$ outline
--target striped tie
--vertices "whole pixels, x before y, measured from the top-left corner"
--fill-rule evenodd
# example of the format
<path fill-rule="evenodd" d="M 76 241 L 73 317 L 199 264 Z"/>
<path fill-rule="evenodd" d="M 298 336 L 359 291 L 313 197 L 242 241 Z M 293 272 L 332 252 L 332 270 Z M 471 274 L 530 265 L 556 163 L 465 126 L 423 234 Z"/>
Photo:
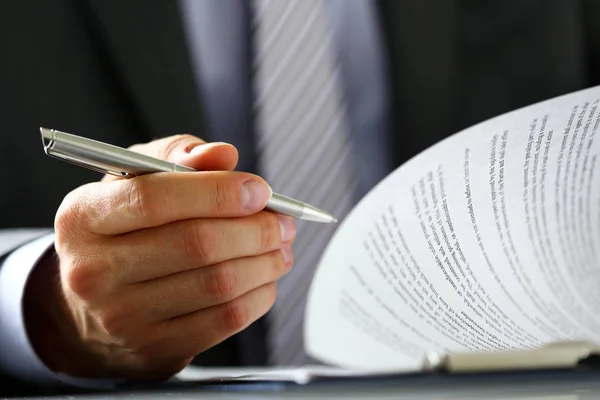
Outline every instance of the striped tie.
<path fill-rule="evenodd" d="M 322 0 L 253 0 L 254 75 L 255 105 L 261 173 L 277 192 L 300 199 L 328 211 L 341 220 L 355 203 L 350 146 L 348 142 L 345 109 L 342 103 L 340 73 Z M 318 261 L 336 226 L 298 221 L 296 238 L 294 246 L 295 264 L 290 273 L 279 281 L 277 301 L 267 317 L 270 326 L 268 342 L 270 362 L 275 365 L 300 365 L 314 362 L 304 353 L 303 338 L 303 320 L 307 293 Z"/>

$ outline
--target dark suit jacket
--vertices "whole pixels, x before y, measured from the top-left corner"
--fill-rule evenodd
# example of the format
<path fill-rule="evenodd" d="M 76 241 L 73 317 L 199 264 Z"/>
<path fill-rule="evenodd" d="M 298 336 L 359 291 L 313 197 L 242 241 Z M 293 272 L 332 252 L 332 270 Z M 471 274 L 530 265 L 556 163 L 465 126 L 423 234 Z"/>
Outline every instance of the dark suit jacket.
<path fill-rule="evenodd" d="M 123 146 L 175 133 L 188 132 L 210 140 L 190 68 L 186 45 L 176 1 L 167 0 L 17 0 L 0 4 L 0 228 L 51 226 L 55 211 L 66 193 L 80 184 L 98 179 L 97 174 L 47 158 L 42 151 L 38 128 L 44 126 L 88 136 Z M 541 100 L 598 83 L 600 59 L 600 2 L 593 0 L 418 0 L 411 1 L 377 0 L 390 78 L 389 93 L 393 123 L 393 139 L 389 149 L 397 165 L 434 143 L 460 129 L 501 113 Z M 264 324 L 258 323 L 201 359 L 206 364 L 228 363 L 259 364 L 264 363 Z M 9 380 L 0 376 L 0 391 L 9 387 Z M 252 141 L 252 128 L 248 127 L 246 138 Z M 249 96 L 250 87 L 239 95 Z"/>

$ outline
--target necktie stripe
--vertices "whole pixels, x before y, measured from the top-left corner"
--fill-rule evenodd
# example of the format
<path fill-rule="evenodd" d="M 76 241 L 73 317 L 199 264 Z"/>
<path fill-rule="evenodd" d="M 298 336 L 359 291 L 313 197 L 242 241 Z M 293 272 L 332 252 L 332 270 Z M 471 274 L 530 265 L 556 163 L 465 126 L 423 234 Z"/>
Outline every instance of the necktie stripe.
<path fill-rule="evenodd" d="M 321 133 L 310 135 L 297 135 L 294 141 L 287 142 L 286 144 L 292 146 L 297 146 L 298 150 L 286 158 L 280 157 L 274 158 L 270 164 L 275 170 L 285 166 L 285 171 L 281 170 L 274 182 L 283 186 L 299 186 L 300 182 L 297 178 L 302 171 L 307 169 L 312 171 L 318 163 L 322 162 L 322 157 L 330 154 L 330 150 L 327 146 L 335 145 L 336 136 L 342 123 L 339 110 L 336 114 L 330 113 L 319 113 L 312 119 L 312 123 L 307 126 L 305 129 Z M 289 179 L 290 174 L 296 177 L 292 183 Z M 292 168 L 292 165 L 296 165 L 300 163 L 299 168 Z M 289 130 L 285 130 L 282 132 L 289 132 Z M 315 162 L 311 165 L 309 161 Z"/>
<path fill-rule="evenodd" d="M 283 129 L 289 130 L 294 129 L 299 130 L 303 129 L 301 123 L 308 124 L 312 122 L 305 117 L 309 115 L 314 116 L 321 111 L 319 105 L 332 108 L 334 106 L 329 98 L 332 94 L 333 85 L 327 92 L 322 93 L 323 87 L 328 85 L 331 79 L 328 75 L 321 73 L 311 77 L 312 83 L 306 86 L 302 93 L 303 95 L 299 98 L 290 100 L 294 102 L 294 106 L 289 108 L 285 113 L 280 103 L 273 103 L 264 108 L 265 112 L 271 112 L 272 118 L 269 125 L 264 127 L 276 133 Z M 323 97 L 319 97 L 320 93 Z"/>
<path fill-rule="evenodd" d="M 262 51 L 254 58 L 255 68 L 257 63 L 264 59 L 263 55 L 272 45 L 274 39 L 278 36 L 288 20 L 294 13 L 301 2 L 296 0 L 292 0 L 285 2 L 268 0 L 260 2 L 260 9 L 256 9 L 256 17 L 254 20 L 254 27 L 261 25 L 264 27 L 264 31 L 269 32 L 269 36 L 262 39 L 263 40 Z M 272 8 L 277 6 L 281 7 L 281 10 L 273 10 Z"/>
<path fill-rule="evenodd" d="M 327 22 L 322 0 L 301 0 L 292 2 L 253 0 L 254 10 L 254 80 L 257 141 L 259 149 L 259 171 L 276 191 L 303 200 L 334 213 L 341 220 L 353 205 L 355 189 L 351 162 L 352 154 L 347 137 L 347 120 L 339 78 L 340 73 Z M 277 365 L 301 364 L 309 361 L 303 346 L 304 310 L 307 292 L 317 263 L 336 226 L 298 221 L 295 245 L 295 267 L 278 282 L 278 296 L 274 306 L 267 316 L 270 326 L 268 340 L 270 350 L 269 361 Z"/>
<path fill-rule="evenodd" d="M 265 161 L 274 166 L 278 166 L 287 162 L 287 158 L 283 152 L 277 151 L 277 149 L 283 146 L 291 148 L 300 144 L 304 146 L 314 145 L 316 143 L 309 140 L 310 137 L 317 141 L 325 132 L 315 130 L 320 127 L 325 129 L 327 125 L 320 126 L 319 123 L 328 122 L 325 117 L 319 118 L 324 113 L 332 114 L 341 111 L 333 109 L 326 96 L 320 96 L 320 98 L 313 99 L 314 103 L 306 111 L 303 115 L 303 119 L 296 123 L 286 123 L 282 125 L 273 126 L 272 138 L 271 142 L 264 142 L 264 147 Z M 331 90 L 328 86 L 324 91 Z M 334 142 L 334 149 L 336 147 Z"/>
<path fill-rule="evenodd" d="M 348 164 L 348 157 L 350 149 L 345 149 L 343 153 L 336 154 L 336 159 L 332 160 L 325 160 L 317 165 L 313 175 L 322 177 L 319 182 L 315 182 L 314 178 L 309 180 L 305 185 L 298 190 L 298 196 L 310 196 L 316 199 L 320 203 L 324 202 L 319 193 L 325 193 L 333 188 L 331 186 L 335 184 L 334 179 L 338 178 Z M 347 188 L 352 186 L 352 182 L 344 182 L 346 185 L 336 185 Z"/>
<path fill-rule="evenodd" d="M 314 104 L 310 111 L 305 114 L 303 120 L 297 126 L 293 127 L 289 133 L 281 130 L 281 127 L 277 127 L 270 126 L 273 130 L 271 135 L 265 134 L 265 138 L 272 137 L 270 141 L 264 140 L 262 145 L 268 149 L 264 157 L 266 161 L 272 160 L 276 164 L 280 163 L 280 159 L 284 157 L 285 152 L 281 152 L 279 149 L 285 142 L 289 142 L 290 138 L 295 138 L 300 136 L 302 132 L 307 132 L 307 125 L 312 124 L 316 113 L 325 106 L 326 100 L 331 100 L 328 95 L 336 88 L 332 82 L 323 87 L 317 98 L 314 99 Z M 269 149 L 273 150 L 270 153 L 268 150 Z M 265 127 L 268 128 L 267 123 Z"/>
<path fill-rule="evenodd" d="M 329 126 L 322 137 L 310 137 L 306 139 L 305 146 L 300 150 L 292 155 L 292 157 L 289 161 L 289 168 L 281 172 L 277 179 L 272 183 L 278 187 L 280 191 L 287 191 L 291 189 L 291 186 L 298 185 L 304 186 L 309 179 L 314 175 L 314 166 L 318 164 L 326 151 L 322 148 L 329 145 L 333 135 L 337 132 L 341 122 L 341 116 L 338 114 L 331 116 L 331 120 L 327 122 Z"/>
<path fill-rule="evenodd" d="M 293 61 L 301 45 L 306 43 L 304 40 L 311 29 L 318 16 L 318 12 L 312 12 L 308 17 L 307 24 L 303 25 L 303 29 L 294 36 L 293 41 L 289 45 L 285 47 L 285 53 L 280 55 L 278 62 L 270 72 L 266 79 L 264 88 L 267 93 L 276 82 L 278 78 L 283 72 L 286 66 Z"/>
<path fill-rule="evenodd" d="M 287 316 L 292 315 L 292 310 L 297 309 L 303 311 L 305 307 L 300 307 L 299 303 L 306 299 L 306 295 L 314 274 L 306 274 L 305 271 L 297 271 L 293 269 L 291 273 L 291 279 L 281 283 L 280 290 L 288 295 L 280 301 L 276 303 L 273 309 L 276 313 Z M 315 267 L 321 255 L 327 244 L 327 239 L 333 234 L 334 228 L 328 227 L 324 229 L 318 229 L 305 224 L 305 229 L 301 229 L 298 234 L 310 239 L 301 241 L 293 246 L 295 251 L 305 255 L 303 262 L 308 265 Z M 295 321 L 290 318 L 277 320 L 273 325 L 273 333 L 280 338 L 286 338 L 287 326 Z M 343 207 L 347 207 L 353 201 L 353 197 L 346 193 L 339 193 L 336 201 Z"/>
<path fill-rule="evenodd" d="M 316 83 L 317 79 L 323 80 L 331 79 L 318 67 L 326 53 L 323 46 L 312 49 L 315 53 L 311 54 L 306 54 L 306 58 L 310 60 L 305 67 L 301 64 L 293 64 L 289 71 L 290 75 L 285 82 L 281 78 L 269 93 L 265 92 L 264 97 L 269 100 L 263 102 L 262 107 L 263 112 L 275 111 L 269 120 L 269 124 L 275 125 L 280 125 L 284 120 L 284 118 L 298 106 L 298 100 L 308 97 L 310 90 L 314 88 L 319 89 L 319 87 Z M 310 82 L 313 78 L 316 82 Z M 311 95 L 316 97 L 316 94 Z"/>
<path fill-rule="evenodd" d="M 308 251 L 311 250 L 322 250 L 326 247 L 328 238 L 332 235 L 336 228 L 317 229 L 313 227 L 308 226 L 299 232 L 310 240 L 302 240 L 294 244 L 294 251 L 305 254 L 304 261 L 308 264 L 315 265 L 321 257 L 320 251 Z M 276 304 L 274 308 L 277 312 L 281 311 L 284 316 L 290 312 L 290 308 L 297 302 L 300 297 L 304 297 L 301 289 L 293 294 L 295 295 L 289 296 Z M 287 280 L 287 282 L 282 282 L 281 287 L 284 291 L 292 286 L 301 286 L 308 288 L 313 276 L 308 274 L 304 274 L 297 272 L 293 280 Z M 339 193 L 336 199 L 341 206 L 346 206 L 353 200 L 352 196 L 345 193 Z M 280 324 L 286 324 L 289 322 L 281 320 Z M 315 248 L 308 249 L 308 245 Z M 276 329 L 281 327 L 275 324 Z"/>
<path fill-rule="evenodd" d="M 265 62 L 261 68 L 266 80 L 270 76 L 273 80 L 273 85 L 264 88 L 257 100 L 260 105 L 266 101 L 277 103 L 277 97 L 271 94 L 273 90 L 277 90 L 282 91 L 282 80 L 286 79 L 296 83 L 300 76 L 304 76 L 305 82 L 308 75 L 316 72 L 315 65 L 316 60 L 313 61 L 317 54 L 320 58 L 320 66 L 324 61 L 323 56 L 328 56 L 327 48 L 318 44 L 323 41 L 323 37 L 317 36 L 311 33 L 310 37 L 308 38 L 309 42 L 306 46 L 302 55 L 305 59 L 302 63 L 296 62 L 290 64 L 285 71 L 285 75 L 273 76 L 271 70 L 277 68 L 271 66 L 272 63 Z M 288 92 L 284 92 L 287 98 Z"/>
<path fill-rule="evenodd" d="M 270 93 L 264 93 L 263 98 L 268 98 L 270 103 L 280 104 L 280 108 L 277 109 L 278 113 L 277 116 L 273 116 L 274 120 L 278 121 L 282 118 L 279 114 L 285 115 L 295 103 L 294 100 L 298 98 L 306 91 L 306 83 L 315 72 L 323 58 L 327 54 L 325 46 L 320 46 L 315 49 L 315 54 L 311 56 L 310 61 L 304 69 L 299 63 L 296 68 L 300 70 L 297 74 L 297 79 L 291 80 L 290 86 L 281 84 L 276 87 L 279 93 L 275 94 Z M 259 99 L 259 102 L 265 103 L 263 99 Z"/>
<path fill-rule="evenodd" d="M 310 225 L 310 223 L 299 224 L 297 233 L 302 237 L 295 241 L 293 247 L 300 254 L 310 253 L 308 246 L 326 246 L 327 240 L 320 239 L 327 238 L 335 231 L 335 227 L 329 227 L 320 229 Z M 334 196 L 328 198 L 329 201 L 324 206 L 329 206 L 332 211 L 340 210 L 347 206 L 347 204 L 353 200 L 353 196 L 349 193 L 339 192 Z M 297 276 L 292 279 L 281 282 L 281 287 L 285 288 L 289 285 L 295 285 L 305 278 L 309 283 L 312 278 L 309 276 L 302 275 Z M 274 306 L 279 309 L 287 303 L 289 298 L 284 298 Z M 292 276 L 296 274 L 300 275 L 297 269 L 293 268 L 291 272 Z M 318 252 L 311 252 L 318 258 L 321 256 Z M 304 255 L 304 260 L 310 262 L 309 257 Z M 338 207 L 335 207 L 337 202 Z"/>
<path fill-rule="evenodd" d="M 293 104 L 286 108 L 281 105 L 286 103 L 280 100 L 279 102 L 271 101 L 265 102 L 261 111 L 270 115 L 269 120 L 264 122 L 265 128 L 270 133 L 264 139 L 272 139 L 272 135 L 276 135 L 281 138 L 286 139 L 285 135 L 278 135 L 278 131 L 286 124 L 292 124 L 289 118 L 290 115 L 303 110 L 306 115 L 303 117 L 304 123 L 310 123 L 310 117 L 319 107 L 328 102 L 332 92 L 336 90 L 335 86 L 330 77 L 322 73 L 314 74 L 310 78 L 305 80 L 304 86 L 300 92 L 301 97 L 293 97 L 288 93 L 285 94 L 286 100 Z M 290 84 L 297 77 L 288 77 Z M 304 129 L 300 126 L 294 125 L 292 129 Z M 310 106 L 314 110 L 307 110 Z"/>
<path fill-rule="evenodd" d="M 314 266 L 321 255 L 321 252 L 326 245 L 328 239 L 335 229 L 335 227 L 331 226 L 322 227 L 305 221 L 298 222 L 297 238 L 294 244 L 294 251 L 305 256 L 303 262 Z M 335 192 L 330 193 L 323 201 L 323 205 L 334 212 L 344 210 L 350 207 L 354 198 L 349 190 L 341 190 L 339 186 Z M 301 286 L 307 288 L 312 278 L 312 274 L 307 274 L 294 268 L 288 275 L 291 275 L 291 279 L 280 283 L 280 288 L 285 293 L 289 286 Z M 291 306 L 298 301 L 292 296 L 287 296 L 275 304 L 274 308 L 277 312 L 281 311 L 282 315 L 287 315 Z M 303 294 L 303 290 L 299 290 L 295 292 L 297 296 Z M 276 333 L 281 328 L 276 324 L 274 327 Z M 286 324 L 288 320 L 279 322 Z"/>
<path fill-rule="evenodd" d="M 285 338 L 289 337 L 293 332 L 302 330 L 303 322 L 303 315 L 306 304 L 306 294 L 309 290 L 313 275 L 299 275 L 293 284 L 295 290 L 288 290 L 291 295 L 287 298 L 285 303 L 281 305 L 274 311 L 288 317 L 284 320 L 277 320 L 278 323 L 273 325 L 273 334 L 278 335 L 275 339 L 273 343 L 279 350 L 281 362 L 284 364 L 294 364 L 294 356 L 303 351 L 303 341 L 300 340 L 290 344 Z M 320 258 L 320 254 L 326 247 L 327 240 L 333 232 L 330 232 L 313 230 L 313 232 L 304 232 L 305 235 L 315 234 L 313 242 L 318 243 L 311 249 L 312 258 L 304 260 L 311 265 L 316 266 Z M 354 199 L 345 193 L 344 206 L 350 206 Z M 301 252 L 301 250 L 295 247 L 295 251 Z M 281 291 L 287 291 L 283 287 Z"/>

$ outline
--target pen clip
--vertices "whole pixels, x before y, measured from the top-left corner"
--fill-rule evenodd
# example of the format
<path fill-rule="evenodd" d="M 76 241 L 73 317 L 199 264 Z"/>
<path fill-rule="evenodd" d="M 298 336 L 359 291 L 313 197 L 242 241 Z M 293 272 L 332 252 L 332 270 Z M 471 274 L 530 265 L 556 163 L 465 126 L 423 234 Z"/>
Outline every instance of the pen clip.
<path fill-rule="evenodd" d="M 84 167 L 91 170 L 105 174 L 111 175 L 122 178 L 130 178 L 134 176 L 124 171 L 120 171 L 114 170 L 102 164 L 93 162 L 88 160 L 84 162 L 80 160 L 72 158 L 67 155 L 63 154 L 50 150 L 45 153 L 50 156 L 70 163 L 79 166 Z"/>
<path fill-rule="evenodd" d="M 53 147 L 57 142 L 52 138 L 43 138 L 44 151 L 48 156 L 68 162 L 72 164 L 105 174 L 111 175 L 122 178 L 130 178 L 134 176 L 124 171 L 120 171 L 112 168 L 104 164 L 88 160 L 83 161 L 79 159 L 70 156 L 66 153 L 63 153 Z"/>

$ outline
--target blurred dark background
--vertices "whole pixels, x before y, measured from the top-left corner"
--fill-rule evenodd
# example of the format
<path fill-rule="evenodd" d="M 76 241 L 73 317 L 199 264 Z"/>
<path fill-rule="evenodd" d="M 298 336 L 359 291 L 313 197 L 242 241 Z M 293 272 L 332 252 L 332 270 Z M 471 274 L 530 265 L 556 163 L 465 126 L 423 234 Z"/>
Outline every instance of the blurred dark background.
<path fill-rule="evenodd" d="M 0 6 L 0 227 L 51 226 L 55 212 L 65 194 L 79 185 L 99 178 L 98 174 L 48 158 L 43 154 L 38 128 L 43 126 L 94 138 L 124 146 L 175 133 L 189 132 L 211 141 L 202 106 L 195 87 L 186 40 L 180 22 L 180 10 L 173 0 L 19 0 L 2 2 Z M 410 1 L 376 0 L 384 41 L 386 66 L 389 72 L 388 95 L 391 100 L 392 136 L 390 151 L 394 153 L 390 170 L 433 143 L 465 127 L 510 110 L 551 97 L 598 84 L 599 79 L 600 43 L 600 3 L 596 0 L 446 0 L 414 0 Z M 240 118 L 249 139 L 235 142 L 240 150 L 240 169 L 255 171 L 256 156 L 251 144 L 253 131 L 252 120 L 248 115 L 231 114 L 231 118 Z M 247 86 L 237 94 L 242 97 L 251 95 Z"/>

